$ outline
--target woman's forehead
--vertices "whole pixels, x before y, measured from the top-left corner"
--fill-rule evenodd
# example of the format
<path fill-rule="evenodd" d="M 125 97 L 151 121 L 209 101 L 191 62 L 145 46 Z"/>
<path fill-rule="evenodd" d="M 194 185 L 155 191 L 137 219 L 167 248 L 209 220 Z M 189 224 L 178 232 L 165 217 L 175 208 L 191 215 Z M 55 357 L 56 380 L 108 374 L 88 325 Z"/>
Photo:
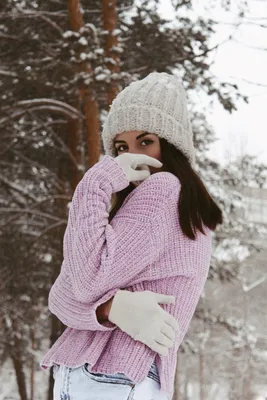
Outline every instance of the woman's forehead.
<path fill-rule="evenodd" d="M 135 137 L 142 133 L 142 131 L 127 131 L 120 133 L 116 135 L 115 140 L 120 139 L 124 140 L 127 136 L 128 138 L 131 137 Z"/>
<path fill-rule="evenodd" d="M 114 139 L 114 141 L 117 140 L 122 140 L 133 139 L 139 136 L 141 134 L 146 132 L 144 131 L 126 131 L 128 132 L 123 132 L 119 134 L 118 133 Z M 149 134 L 155 136 L 156 136 L 155 134 L 147 132 L 147 134 Z"/>

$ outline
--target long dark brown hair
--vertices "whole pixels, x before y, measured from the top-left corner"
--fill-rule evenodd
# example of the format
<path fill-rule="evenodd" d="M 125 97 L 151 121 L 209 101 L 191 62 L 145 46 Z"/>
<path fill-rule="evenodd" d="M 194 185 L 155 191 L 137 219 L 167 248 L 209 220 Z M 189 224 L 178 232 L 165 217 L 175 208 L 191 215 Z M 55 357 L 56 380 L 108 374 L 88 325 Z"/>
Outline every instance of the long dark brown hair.
<path fill-rule="evenodd" d="M 217 225 L 223 223 L 222 211 L 212 198 L 199 176 L 193 169 L 188 160 L 181 151 L 164 139 L 160 137 L 161 155 L 161 160 L 163 164 L 161 171 L 171 172 L 180 180 L 181 188 L 178 205 L 179 220 L 182 231 L 187 237 L 193 240 L 196 238 L 197 229 L 204 234 L 203 225 L 214 231 Z M 109 215 L 110 222 L 122 205 L 125 199 L 135 187 L 132 183 L 127 188 L 114 194 L 112 205 Z"/>

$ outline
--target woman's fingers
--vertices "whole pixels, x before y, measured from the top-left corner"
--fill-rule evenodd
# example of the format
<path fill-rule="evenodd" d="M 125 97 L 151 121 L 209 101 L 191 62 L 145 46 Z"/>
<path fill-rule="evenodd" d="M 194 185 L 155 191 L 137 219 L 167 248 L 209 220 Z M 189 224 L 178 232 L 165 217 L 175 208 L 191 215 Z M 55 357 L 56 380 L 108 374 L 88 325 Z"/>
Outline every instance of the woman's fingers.
<path fill-rule="evenodd" d="M 157 302 L 160 304 L 173 304 L 175 301 L 175 297 L 171 295 L 167 295 L 158 293 L 155 293 L 155 297 Z"/>
<path fill-rule="evenodd" d="M 162 163 L 156 159 L 152 157 L 142 154 L 125 153 L 120 155 L 115 158 L 116 162 L 120 165 L 124 172 L 128 181 L 131 182 L 137 181 L 135 182 L 146 180 L 150 175 L 150 171 L 149 166 L 153 167 L 158 168 L 162 167 Z"/>
<path fill-rule="evenodd" d="M 178 322 L 172 315 L 167 312 L 162 308 L 159 305 L 160 311 L 164 318 L 164 320 L 175 332 L 179 330 L 179 326 Z"/>
<path fill-rule="evenodd" d="M 154 351 L 159 354 L 163 356 L 167 356 L 168 354 L 168 349 L 167 347 L 160 344 L 155 341 L 151 344 L 149 344 L 149 347 Z"/>
<path fill-rule="evenodd" d="M 147 179 L 150 175 L 150 172 L 146 170 L 133 170 L 132 173 L 132 180 L 135 181 L 139 181 Z"/>
<path fill-rule="evenodd" d="M 165 322 L 173 328 L 175 332 L 179 331 L 179 324 L 177 320 L 169 314 L 166 317 Z"/>
<path fill-rule="evenodd" d="M 174 342 L 174 341 L 170 339 L 165 335 L 161 332 L 159 332 L 159 333 L 155 339 L 156 339 L 157 343 L 167 348 L 171 348 L 173 346 Z"/>
<path fill-rule="evenodd" d="M 163 164 L 158 160 L 152 157 L 142 154 L 136 154 L 133 156 L 135 156 L 134 160 L 135 168 L 137 167 L 135 166 L 141 166 L 139 165 L 144 164 L 157 168 L 161 168 Z"/>
<path fill-rule="evenodd" d="M 162 326 L 161 330 L 162 334 L 163 334 L 172 341 L 174 341 L 175 337 L 175 332 L 174 330 L 170 325 L 166 324 Z"/>

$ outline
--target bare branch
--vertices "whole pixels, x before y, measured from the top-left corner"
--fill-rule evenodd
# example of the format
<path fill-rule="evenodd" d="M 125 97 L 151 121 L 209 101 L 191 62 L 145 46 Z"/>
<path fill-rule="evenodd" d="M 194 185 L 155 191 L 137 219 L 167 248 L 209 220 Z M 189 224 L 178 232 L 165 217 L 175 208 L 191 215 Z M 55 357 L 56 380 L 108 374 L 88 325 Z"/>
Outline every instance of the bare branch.
<path fill-rule="evenodd" d="M 266 29 L 267 27 L 267 25 L 255 22 L 249 21 L 245 21 L 241 24 L 244 25 L 251 25 Z"/>
<path fill-rule="evenodd" d="M 58 135 L 53 132 L 50 134 L 52 134 L 56 141 L 58 141 L 61 145 L 64 151 L 70 158 L 70 159 L 77 170 L 78 171 L 82 170 L 81 169 L 81 168 L 78 164 L 71 150 Z"/>
<path fill-rule="evenodd" d="M 29 11 L 24 13 L 16 12 L 17 13 L 11 12 L 4 12 L 0 13 L 0 18 L 5 18 L 3 19 L 9 18 L 13 19 L 20 18 L 28 18 L 29 14 L 32 17 L 36 16 L 38 17 L 41 15 L 39 14 L 44 15 L 56 17 L 66 17 L 67 13 L 65 10 L 61 10 L 61 11 L 54 12 L 50 12 L 46 11 L 39 12 L 33 11 L 35 12 Z"/>
<path fill-rule="evenodd" d="M 66 225 L 67 221 L 68 220 L 64 221 L 63 220 L 58 222 L 57 222 L 49 226 L 41 232 L 40 233 L 37 238 L 36 240 L 38 240 L 44 235 L 48 232 L 62 225 Z"/>
<path fill-rule="evenodd" d="M 246 19 L 255 20 L 266 20 L 267 22 L 267 16 L 263 17 L 254 17 L 246 16 Z"/>
<path fill-rule="evenodd" d="M 47 98 L 39 98 L 35 99 L 27 100 L 17 102 L 17 105 L 22 106 L 30 107 L 34 105 L 34 106 L 45 105 L 53 106 L 61 108 L 63 110 L 68 110 L 70 114 L 74 114 L 76 117 L 83 118 L 82 114 L 80 114 L 77 110 L 77 109 L 66 103 L 61 101 Z"/>
<path fill-rule="evenodd" d="M 51 26 L 61 35 L 64 33 L 64 30 L 57 24 L 48 17 L 44 15 L 40 15 L 40 18 L 46 22 Z"/>
<path fill-rule="evenodd" d="M 37 210 L 33 210 L 28 208 L 20 208 L 4 207 L 0 207 L 0 213 L 12 213 L 29 214 L 36 215 L 42 217 L 43 217 L 56 221 L 66 221 L 51 214 L 45 213 Z"/>
<path fill-rule="evenodd" d="M 7 39 L 14 40 L 18 40 L 20 39 L 16 36 L 8 35 L 1 33 L 0 35 L 0 39 Z"/>
<path fill-rule="evenodd" d="M 0 70 L 0 75 L 15 77 L 19 76 L 14 72 L 10 71 Z"/>
<path fill-rule="evenodd" d="M 71 201 L 72 199 L 72 197 L 71 196 L 63 195 L 50 195 L 50 196 L 46 198 L 41 201 L 38 201 L 35 205 L 34 203 L 31 207 L 31 209 L 35 209 L 34 208 L 43 204 L 48 201 L 58 199 L 66 200 Z"/>
<path fill-rule="evenodd" d="M 267 277 L 267 275 L 266 275 L 264 276 L 263 276 L 251 284 L 249 285 L 243 284 L 243 286 L 242 287 L 244 292 L 247 292 L 253 289 L 266 281 Z"/>
<path fill-rule="evenodd" d="M 44 122 L 44 121 L 38 125 L 33 126 L 33 128 L 28 131 L 28 134 L 31 134 L 33 132 L 37 131 L 37 130 L 53 126 L 54 125 L 66 124 L 67 122 L 66 120 L 62 119 L 58 119 L 56 120 L 48 121 Z"/>
<path fill-rule="evenodd" d="M 50 170 L 45 166 L 31 159 L 30 159 L 16 150 L 12 148 L 11 152 L 21 159 L 25 161 L 31 165 L 35 166 L 39 168 L 45 169 L 47 171 L 54 177 L 54 181 L 55 185 L 58 190 L 62 190 L 63 186 L 63 182 L 60 182 L 60 181 L 56 173 L 55 173 Z"/>
<path fill-rule="evenodd" d="M 267 48 L 255 46 L 250 45 L 243 42 L 233 37 L 232 40 L 243 45 L 243 46 L 253 49 L 263 51 L 267 51 Z"/>
<path fill-rule="evenodd" d="M 213 22 L 217 23 L 216 24 L 233 26 L 238 27 L 242 26 L 243 25 L 252 25 L 263 28 L 267 28 L 267 25 L 251 21 L 241 20 L 240 20 L 237 22 L 229 22 L 217 20 Z"/>
<path fill-rule="evenodd" d="M 18 183 L 11 182 L 5 177 L 1 175 L 0 177 L 0 181 L 4 183 L 5 185 L 31 199 L 31 200 L 38 201 L 38 198 L 32 194 L 26 189 L 17 184 Z"/>
<path fill-rule="evenodd" d="M 36 99 L 21 101 L 16 104 L 17 106 L 26 107 L 24 110 L 16 110 L 6 117 L 2 118 L 0 121 L 0 125 L 2 125 L 8 121 L 12 118 L 17 118 L 30 111 L 40 110 L 44 110 L 64 115 L 68 118 L 73 119 L 78 119 L 76 118 L 84 119 L 83 115 L 75 108 L 68 104 L 57 100 L 52 99 L 40 98 L 41 99 Z M 3 111 L 7 112 L 11 109 L 10 106 Z"/>
<path fill-rule="evenodd" d="M 13 142 L 12 141 L 9 145 L 1 150 L 0 155 L 3 156 L 7 151 L 8 153 L 8 149 L 9 150 L 16 144 Z"/>
<path fill-rule="evenodd" d="M 267 84 L 259 83 L 260 82 L 255 82 L 248 80 L 244 78 L 232 76 L 230 76 L 230 78 L 237 79 L 241 80 L 249 84 L 251 84 L 257 86 L 263 87 L 267 87 Z"/>

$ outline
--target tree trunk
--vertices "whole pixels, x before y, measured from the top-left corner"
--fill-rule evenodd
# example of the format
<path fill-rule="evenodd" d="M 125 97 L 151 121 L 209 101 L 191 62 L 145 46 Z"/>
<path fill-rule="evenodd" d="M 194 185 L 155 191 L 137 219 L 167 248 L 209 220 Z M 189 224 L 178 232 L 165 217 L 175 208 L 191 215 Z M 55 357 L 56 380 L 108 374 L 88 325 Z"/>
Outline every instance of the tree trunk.
<path fill-rule="evenodd" d="M 64 331 L 65 327 L 59 319 L 53 314 L 51 314 L 51 325 L 50 340 L 50 344 L 49 348 L 51 348 L 56 341 L 61 335 Z M 54 383 L 53 372 L 53 368 L 50 368 L 49 375 L 48 385 L 47 400 L 53 400 L 53 391 Z M 60 265 L 58 268 L 54 268 L 54 273 L 52 274 L 51 281 L 51 286 L 53 284 L 60 272 Z M 63 238 L 63 234 L 62 232 L 62 236 Z"/>
<path fill-rule="evenodd" d="M 103 0 L 103 26 L 105 31 L 108 31 L 108 35 L 106 36 L 105 49 L 105 56 L 113 61 L 107 63 L 107 67 L 110 71 L 114 73 L 118 73 L 120 69 L 119 66 L 119 61 L 117 53 L 112 48 L 117 47 L 118 43 L 117 35 L 113 35 L 114 31 L 117 27 L 117 13 L 116 0 Z M 110 105 L 116 96 L 118 92 L 118 86 L 111 82 L 108 87 L 108 94 L 107 96 L 108 104 L 106 105 Z"/>
<path fill-rule="evenodd" d="M 50 345 L 50 349 L 52 346 L 65 330 L 65 325 L 53 314 L 51 314 L 51 322 Z M 66 175 L 64 169 L 67 168 L 66 163 L 59 162 L 58 170 L 57 173 L 60 181 L 65 183 L 64 184 L 59 194 L 69 195 L 67 188 L 66 181 Z M 68 213 L 67 208 L 67 201 L 59 198 L 55 200 L 57 207 L 57 213 L 61 218 L 65 218 Z M 50 369 L 48 387 L 47 400 L 53 400 L 53 387 L 54 385 L 53 370 L 51 367 Z M 60 272 L 61 264 L 55 266 L 51 278 L 51 287 L 58 276 Z M 55 229 L 53 232 L 56 241 L 56 237 L 63 238 L 65 230 L 65 226 L 59 226 L 57 232 Z M 72 179 L 78 179 L 76 173 L 77 171 L 71 169 L 70 179 L 71 187 L 75 186 L 75 182 L 72 182 Z M 59 129 L 58 134 L 64 136 L 65 132 L 61 132 Z M 77 120 L 73 120 L 73 124 L 79 123 Z M 69 162 L 73 165 L 73 161 L 69 158 Z M 76 132 L 76 129 L 73 130 Z M 76 156 L 75 154 L 72 155 Z"/>
<path fill-rule="evenodd" d="M 89 167 L 93 166 L 93 165 L 99 161 L 100 153 L 100 135 L 99 112 L 99 108 L 98 104 L 91 94 L 89 90 L 84 90 L 83 96 L 84 106 L 84 111 L 86 119 L 86 135 L 88 152 L 89 160 Z"/>
<path fill-rule="evenodd" d="M 12 320 L 13 333 L 14 343 L 12 347 L 11 348 L 11 358 L 14 366 L 16 377 L 19 395 L 21 400 L 28 400 L 26 386 L 26 379 L 24 371 L 24 366 L 22 352 L 21 348 L 20 335 L 18 329 L 18 325 L 16 320 Z"/>
<path fill-rule="evenodd" d="M 199 396 L 200 400 L 205 400 L 204 380 L 204 353 L 202 349 L 200 347 L 199 356 Z"/>
<path fill-rule="evenodd" d="M 180 400 L 182 399 L 181 395 L 180 386 L 181 388 L 180 379 L 179 362 L 179 352 L 177 355 L 177 362 L 175 375 L 174 386 L 174 394 L 172 400 Z"/>
<path fill-rule="evenodd" d="M 33 352 L 31 356 L 30 375 L 30 400 L 34 400 L 35 378 L 35 372 L 36 368 L 35 361 L 35 354 L 34 356 L 36 348 L 35 335 L 35 325 L 33 321 L 33 324 L 30 329 L 31 343 Z"/>
<path fill-rule="evenodd" d="M 52 314 L 51 319 L 51 325 L 50 344 L 50 349 L 52 346 L 62 333 L 63 333 L 64 329 L 64 325 L 58 320 L 56 316 Z M 48 387 L 48 391 L 47 400 L 53 400 L 53 391 L 54 381 L 53 374 L 53 370 L 54 369 L 50 368 L 49 377 Z"/>
<path fill-rule="evenodd" d="M 185 374 L 184 385 L 184 395 L 183 400 L 190 400 L 188 394 L 188 388 L 190 381 L 188 378 L 187 370 Z"/>
<path fill-rule="evenodd" d="M 99 111 L 98 103 L 95 98 L 95 95 L 92 89 L 85 86 L 79 89 L 79 100 L 85 116 L 86 140 L 88 149 L 89 163 L 89 167 L 93 166 L 99 160 L 100 152 L 100 134 Z M 68 12 L 70 25 L 72 30 L 78 32 L 84 25 L 83 17 L 81 11 L 80 0 L 68 0 Z M 88 62 L 84 61 L 78 67 L 80 72 L 83 71 L 92 74 L 92 69 Z M 78 144 L 82 142 L 81 134 L 82 136 L 82 130 L 78 129 L 72 133 L 76 136 L 75 140 Z M 75 152 L 79 150 L 77 148 Z"/>
<path fill-rule="evenodd" d="M 82 125 L 81 120 L 75 119 L 69 119 L 67 127 L 68 135 L 68 145 L 69 149 L 75 160 L 76 164 L 75 166 L 71 159 L 70 162 L 70 177 L 69 177 L 72 191 L 73 193 L 75 189 L 80 180 L 82 179 L 85 168 L 84 151 L 84 147 L 82 131 Z"/>
<path fill-rule="evenodd" d="M 251 361 L 252 354 L 246 355 L 247 357 L 247 369 L 243 375 L 243 379 L 242 390 L 243 391 L 242 395 L 242 399 L 245 400 L 251 400 L 253 395 L 252 392 L 252 387 L 251 383 L 253 382 L 252 378 L 252 374 Z M 244 357 L 245 359 L 245 354 Z"/>

